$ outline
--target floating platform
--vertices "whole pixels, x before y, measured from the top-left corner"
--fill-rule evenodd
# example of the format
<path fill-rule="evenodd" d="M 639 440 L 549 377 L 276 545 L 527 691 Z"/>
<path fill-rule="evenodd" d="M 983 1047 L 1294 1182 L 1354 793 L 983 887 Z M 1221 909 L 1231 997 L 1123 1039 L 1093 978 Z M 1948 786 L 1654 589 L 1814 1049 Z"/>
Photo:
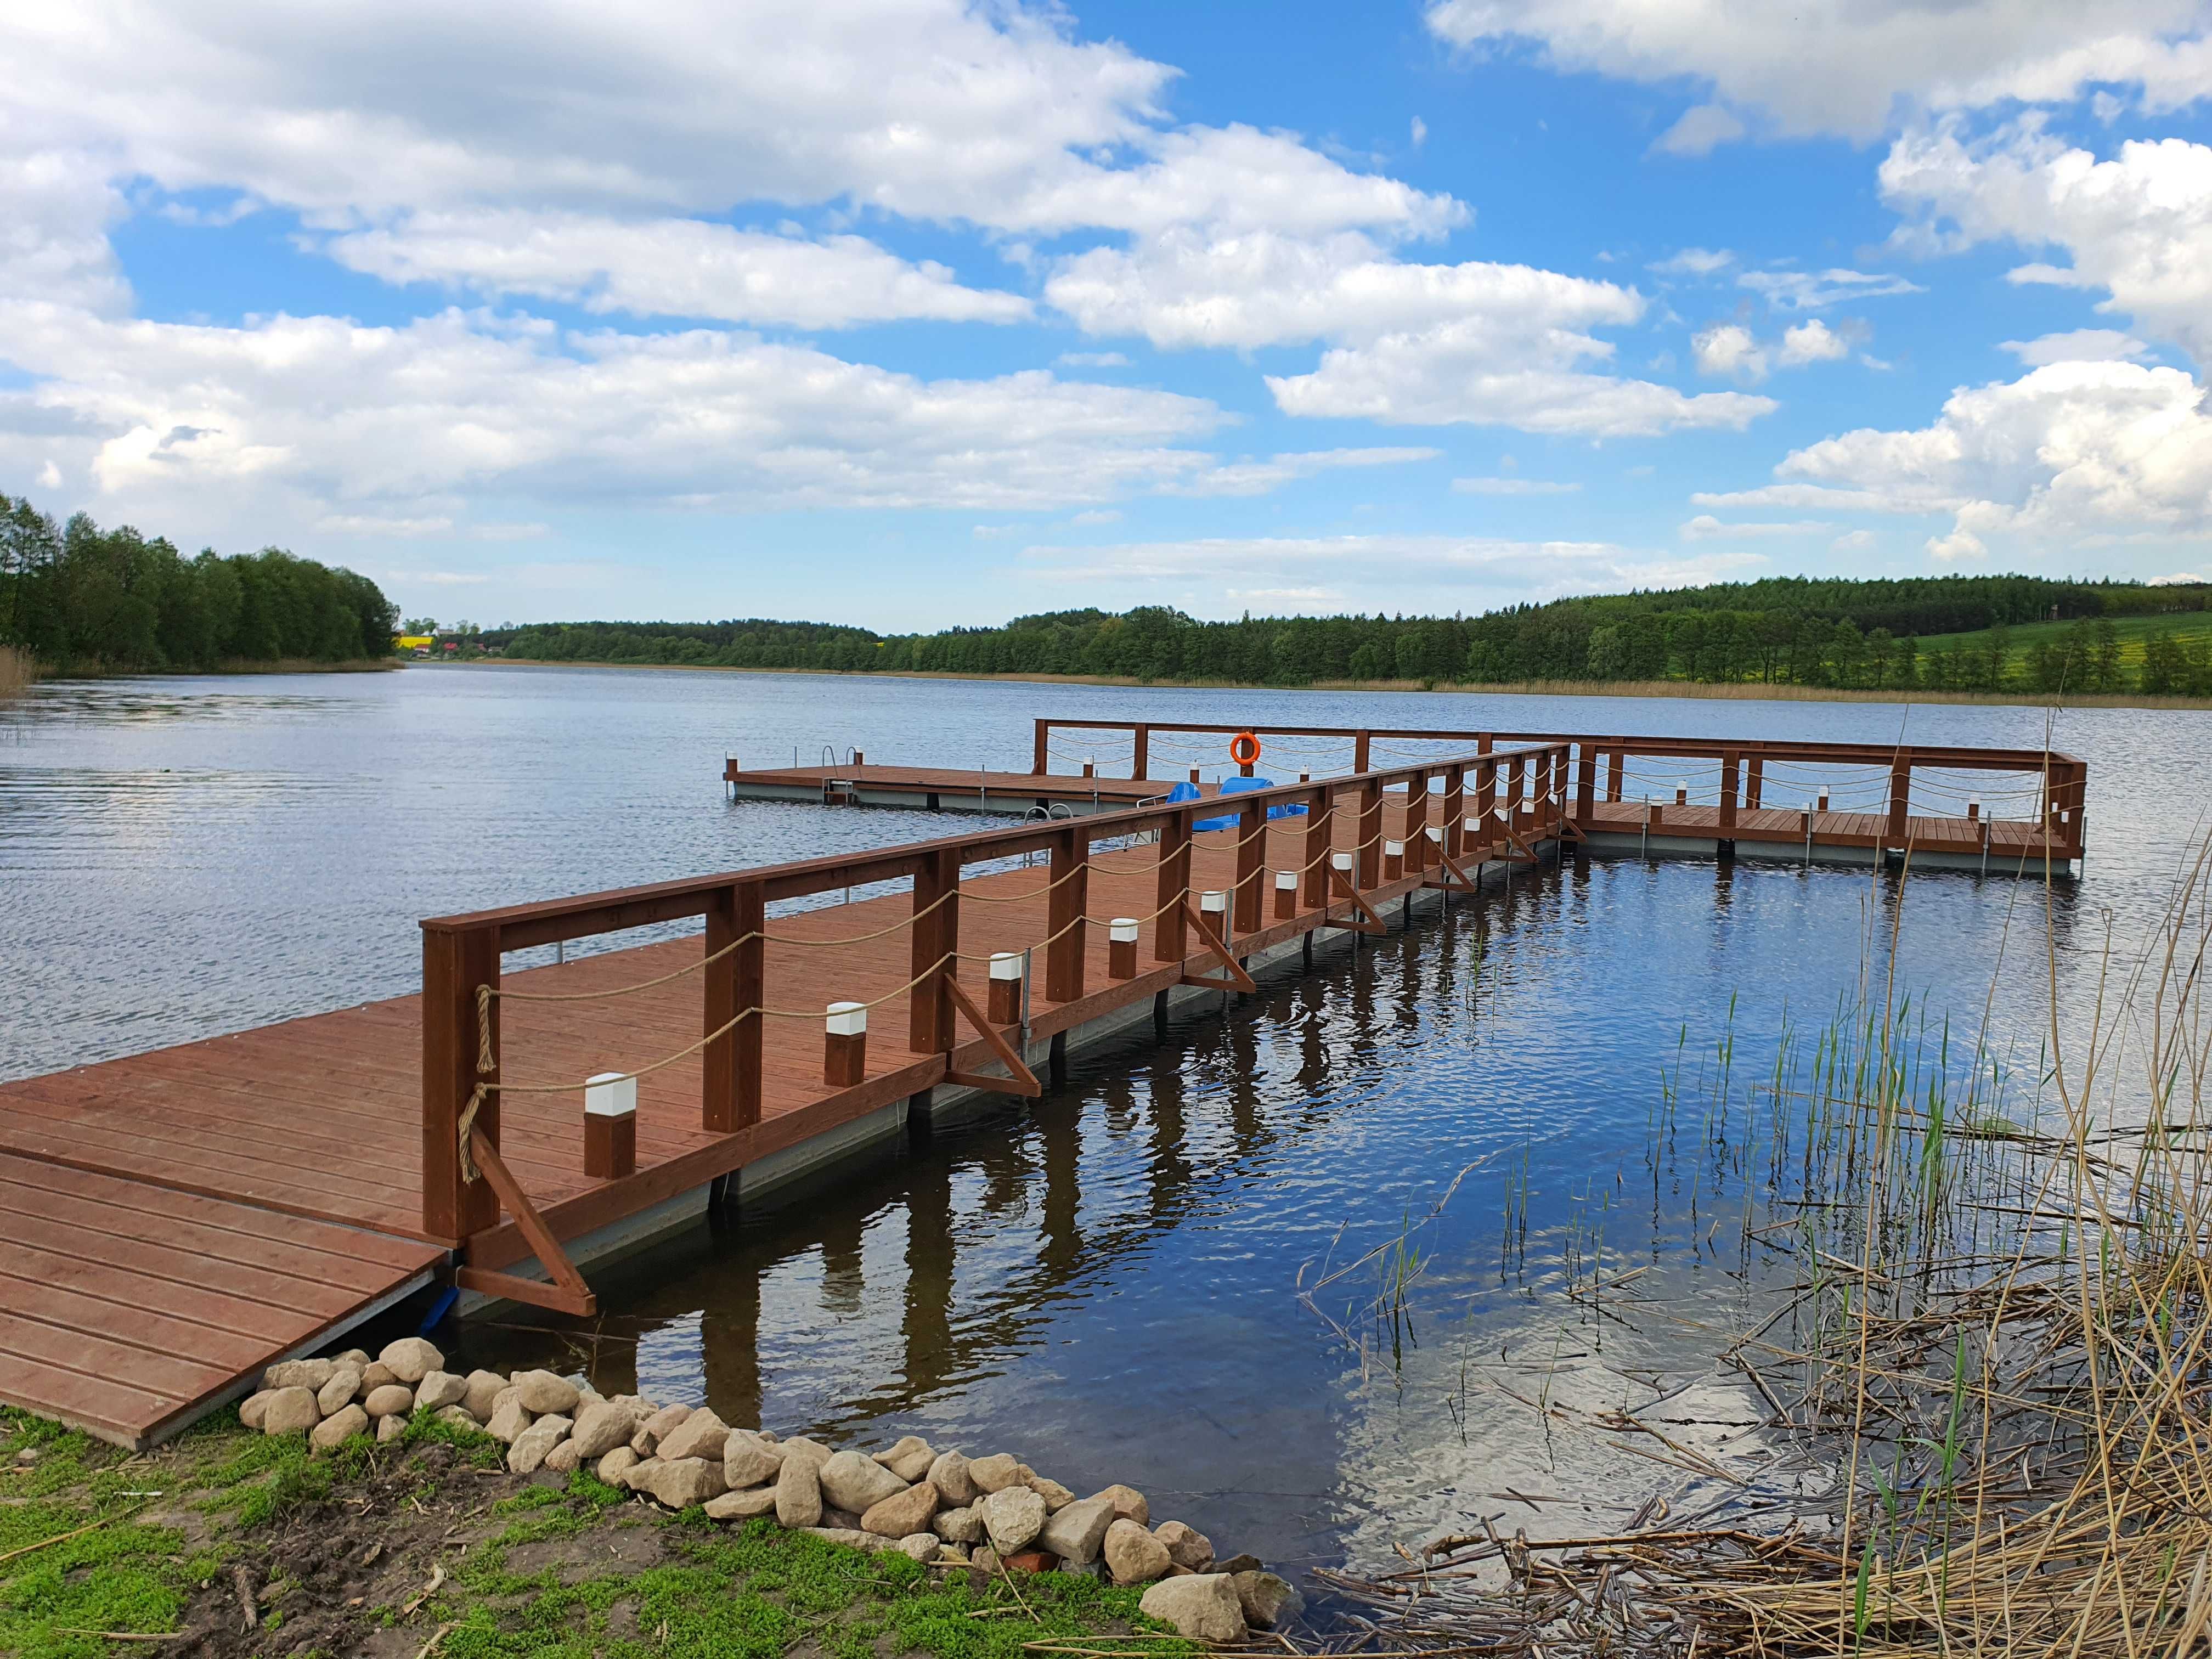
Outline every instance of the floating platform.
<path fill-rule="evenodd" d="M 143 1447 L 249 1389 L 268 1363 L 319 1349 L 434 1283 L 582 1315 L 596 1310 L 582 1267 L 887 1138 L 1003 1096 L 1033 1097 L 1074 1048 L 1191 1000 L 1246 990 L 1269 964 L 1307 963 L 1319 939 L 1382 931 L 1389 907 L 1446 902 L 1573 847 L 1658 854 L 1732 845 L 1738 856 L 1988 859 L 2021 872 L 2080 854 L 2081 767 L 2045 757 L 2032 822 L 1903 812 L 1911 766 L 1881 752 L 1893 810 L 1793 811 L 1765 805 L 1733 744 L 1718 759 L 1720 801 L 1625 798 L 1631 739 L 1580 739 L 1501 746 L 1497 734 L 1425 734 L 1445 751 L 1380 766 L 1365 732 L 1352 773 L 1267 787 L 1207 781 L 1196 799 L 1167 802 L 1158 780 L 845 765 L 731 778 L 778 799 L 848 798 L 946 810 L 964 793 L 1032 822 L 881 849 L 425 921 L 422 993 L 0 1085 L 0 1400 Z M 693 919 L 701 933 L 507 972 L 507 954 Z M 2020 756 L 1942 750 L 1996 772 Z M 609 1140 L 607 1099 L 629 1141 Z"/>

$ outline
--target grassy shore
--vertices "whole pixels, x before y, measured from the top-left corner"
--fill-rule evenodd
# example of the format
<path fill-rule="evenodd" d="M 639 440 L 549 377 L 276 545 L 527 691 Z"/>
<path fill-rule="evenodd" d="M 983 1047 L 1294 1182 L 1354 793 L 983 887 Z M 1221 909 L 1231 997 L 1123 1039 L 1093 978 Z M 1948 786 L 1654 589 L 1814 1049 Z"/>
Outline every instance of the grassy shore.
<path fill-rule="evenodd" d="M 2051 694 L 2027 690 L 1990 692 L 1844 689 L 1750 683 L 1546 680 L 1498 684 L 1405 679 L 1323 680 L 1293 687 L 1236 680 L 1144 680 L 1127 676 L 971 673 L 941 671 L 911 671 L 895 674 L 856 674 L 851 678 L 1004 682 L 1224 690 L 1438 692 L 1506 696 L 1875 703 L 2051 707 L 2056 700 Z M 797 668 L 753 668 L 717 665 L 557 661 L 502 657 L 443 665 L 471 668 L 526 667 L 647 670 L 742 674 L 808 675 L 845 678 L 848 671 Z M 2062 702 L 2070 708 L 2212 708 L 2212 699 L 2122 693 L 2066 695 Z"/>
<path fill-rule="evenodd" d="M 155 1452 L 131 1456 L 27 1414 L 0 1408 L 0 1651 L 27 1659 L 81 1659 L 150 1650 L 204 1656 L 369 1656 L 369 1659 L 563 1659 L 734 1656 L 738 1659 L 1022 1659 L 1025 1643 L 1174 1659 L 1194 1650 L 1136 1612 L 1139 1592 L 1061 1573 L 1011 1579 L 862 1553 L 760 1522 L 739 1529 L 638 1504 L 589 1475 L 510 1475 L 497 1441 L 423 1418 L 390 1446 L 357 1438 L 331 1455 L 311 1456 L 303 1438 L 250 1433 L 228 1411 Z"/>

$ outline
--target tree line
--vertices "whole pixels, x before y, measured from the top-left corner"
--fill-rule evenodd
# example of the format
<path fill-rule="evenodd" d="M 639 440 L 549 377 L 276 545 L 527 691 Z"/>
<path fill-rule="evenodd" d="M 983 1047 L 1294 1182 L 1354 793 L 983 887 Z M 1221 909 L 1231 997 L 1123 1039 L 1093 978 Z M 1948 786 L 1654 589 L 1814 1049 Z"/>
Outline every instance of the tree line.
<path fill-rule="evenodd" d="M 1024 617 L 1000 626 L 887 636 L 850 626 L 758 619 L 696 623 L 600 622 L 544 624 L 483 633 L 480 642 L 526 659 L 859 672 L 1098 675 L 1139 679 L 1297 685 L 1334 680 L 1504 684 L 1540 681 L 1687 681 L 1828 687 L 2111 690 L 2127 690 L 2114 618 L 2204 611 L 2212 586 L 2065 581 L 2022 576 L 1951 576 L 1870 581 L 1779 578 L 1752 583 L 1568 599 L 1465 617 L 1337 616 L 1200 621 L 1167 607 L 1143 607 L 1117 615 L 1092 608 Z M 2203 646 L 2166 641 L 2145 661 L 2140 689 L 2212 695 L 2212 667 Z M 2068 621 L 2057 641 L 2014 645 L 2012 628 Z"/>
<path fill-rule="evenodd" d="M 220 556 L 210 548 L 188 558 L 165 538 L 149 538 L 128 525 L 104 530 L 82 512 L 60 525 L 27 500 L 0 495 L 0 642 L 26 653 L 49 672 L 209 670 L 228 664 L 295 660 L 332 663 L 389 659 L 397 611 L 372 580 L 348 569 L 331 568 L 271 546 L 250 555 Z"/>

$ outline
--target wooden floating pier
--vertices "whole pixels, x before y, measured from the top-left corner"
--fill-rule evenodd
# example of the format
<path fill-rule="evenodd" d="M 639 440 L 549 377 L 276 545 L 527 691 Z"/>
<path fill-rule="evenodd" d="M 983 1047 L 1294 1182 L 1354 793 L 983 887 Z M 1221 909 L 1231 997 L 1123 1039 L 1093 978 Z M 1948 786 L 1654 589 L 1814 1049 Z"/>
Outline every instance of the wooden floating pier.
<path fill-rule="evenodd" d="M 1216 754 L 1230 729 L 1039 721 L 1032 773 L 983 775 L 980 799 L 1030 822 L 914 844 L 425 921 L 422 993 L 0 1085 L 0 1398 L 132 1446 L 151 1443 L 246 1389 L 269 1362 L 314 1350 L 433 1283 L 587 1316 L 597 1302 L 580 1267 L 888 1137 L 1001 1096 L 1036 1097 L 1075 1044 L 1166 1013 L 1177 1001 L 1254 988 L 1251 975 L 1336 932 L 1382 932 L 1389 906 L 1446 902 L 1573 846 L 1660 854 L 1729 846 L 1739 856 L 1922 857 L 2038 875 L 2081 855 L 2083 764 L 2042 753 L 1488 733 L 1258 728 L 1262 746 L 1349 745 L 1347 772 L 1272 785 L 1242 771 L 1169 799 L 1150 766 L 1177 744 Z M 843 767 L 728 774 L 732 789 L 947 807 L 976 774 L 868 765 L 856 755 Z M 696 919 L 704 933 L 511 971 L 508 953 Z M 1960 776 L 1988 780 L 1994 801 L 2010 775 L 2030 807 L 2006 817 L 1911 810 Z M 1124 744 L 1131 776 L 1051 771 L 1057 734 Z M 1787 804 L 1804 767 L 1832 771 L 1837 798 L 1810 811 Z M 1854 810 L 1848 788 L 1881 787 L 1881 810 Z"/>

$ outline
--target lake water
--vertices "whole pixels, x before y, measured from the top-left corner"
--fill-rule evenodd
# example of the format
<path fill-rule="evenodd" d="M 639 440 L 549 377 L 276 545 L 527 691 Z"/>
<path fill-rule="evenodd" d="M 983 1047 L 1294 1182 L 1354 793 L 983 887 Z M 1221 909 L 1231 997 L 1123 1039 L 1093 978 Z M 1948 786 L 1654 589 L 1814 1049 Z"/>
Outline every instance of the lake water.
<path fill-rule="evenodd" d="M 1768 1062 L 1786 1020 L 1814 1029 L 1894 936 L 1899 984 L 1964 1031 L 1991 1005 L 1991 1043 L 2030 1075 L 2050 1025 L 2042 887 L 1964 874 L 1599 860 L 1537 874 L 1368 946 L 1324 951 L 1316 974 L 1077 1063 L 1049 1097 L 593 1275 L 608 1314 L 588 1334 L 513 1320 L 464 1332 L 470 1362 L 547 1358 L 780 1429 L 1012 1449 L 1079 1491 L 1126 1480 L 1218 1540 L 1285 1564 L 1381 1559 L 1391 1543 L 1493 1515 L 1535 1532 L 1569 1529 L 1690 1480 L 1540 1417 L 1532 1401 L 1656 1408 L 1677 1436 L 1713 1446 L 1760 1414 L 1747 1389 L 1705 1378 L 1712 1353 L 1759 1295 L 1763 1267 L 1727 1247 L 1747 1176 L 1686 1134 L 1663 1152 L 1650 1139 L 1662 1069 L 1707 1055 L 1732 1020 L 1745 1074 Z M 2046 716 L 2033 709 L 1158 690 L 617 671 L 434 668 L 379 675 L 49 684 L 0 720 L 0 1077 L 17 1077 L 414 989 L 421 916 L 921 837 L 978 820 L 724 800 L 723 756 L 768 765 L 857 745 L 876 760 L 1027 769 L 1032 716 L 1615 732 L 2041 746 Z M 2075 1030 L 2108 940 L 2124 950 L 2156 924 L 2178 862 L 2212 801 L 2212 714 L 2096 709 L 2058 715 L 2052 742 L 2091 761 L 2087 869 L 2049 899 L 2063 1030 Z M 1640 1316 L 1598 1322 L 1559 1291 L 1595 1250 L 1649 1259 Z M 1368 1260 L 1304 1302 L 1304 1288 L 1404 1236 L 1422 1258 L 1395 1321 L 1376 1314 L 1385 1259 Z M 1727 1453 L 1777 1490 L 1797 1477 L 1750 1438 Z"/>

